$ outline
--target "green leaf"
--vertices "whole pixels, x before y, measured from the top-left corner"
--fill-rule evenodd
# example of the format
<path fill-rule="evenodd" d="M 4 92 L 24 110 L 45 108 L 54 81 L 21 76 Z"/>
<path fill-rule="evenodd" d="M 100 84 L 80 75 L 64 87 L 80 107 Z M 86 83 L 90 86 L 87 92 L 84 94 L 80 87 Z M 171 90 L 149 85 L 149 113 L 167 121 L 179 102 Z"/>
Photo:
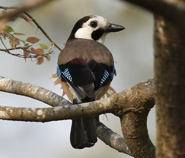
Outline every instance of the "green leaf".
<path fill-rule="evenodd" d="M 41 48 L 46 49 L 48 49 L 48 46 L 44 44 L 40 44 L 42 43 L 39 44 Z"/>
<path fill-rule="evenodd" d="M 27 44 L 24 40 L 24 46 L 30 46 L 28 42 Z"/>
<path fill-rule="evenodd" d="M 49 53 L 46 57 L 47 61 L 49 62 L 51 58 L 50 54 Z"/>
<path fill-rule="evenodd" d="M 9 33 L 12 32 L 14 32 L 13 28 L 8 25 L 6 25 L 6 27 L 5 31 Z"/>
<path fill-rule="evenodd" d="M 14 32 L 14 35 L 24 35 L 26 34 Z"/>
<path fill-rule="evenodd" d="M 7 14 L 8 14 L 6 10 L 3 10 L 2 13 L 5 17 Z"/>

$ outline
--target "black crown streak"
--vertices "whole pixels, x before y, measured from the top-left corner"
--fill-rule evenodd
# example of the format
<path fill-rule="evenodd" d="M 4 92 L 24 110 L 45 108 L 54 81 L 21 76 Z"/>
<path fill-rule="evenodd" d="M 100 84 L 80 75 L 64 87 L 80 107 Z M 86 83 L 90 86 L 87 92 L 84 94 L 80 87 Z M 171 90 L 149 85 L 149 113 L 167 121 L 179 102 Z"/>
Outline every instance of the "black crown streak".
<path fill-rule="evenodd" d="M 96 41 L 101 38 L 104 32 L 105 31 L 101 28 L 95 31 L 93 31 L 92 36 L 91 34 L 92 39 Z"/>
<path fill-rule="evenodd" d="M 87 22 L 91 17 L 92 16 L 86 16 L 77 21 L 73 28 L 71 33 L 68 39 L 68 40 L 73 39 L 76 37 L 74 36 L 78 29 L 82 27 L 83 23 Z"/>

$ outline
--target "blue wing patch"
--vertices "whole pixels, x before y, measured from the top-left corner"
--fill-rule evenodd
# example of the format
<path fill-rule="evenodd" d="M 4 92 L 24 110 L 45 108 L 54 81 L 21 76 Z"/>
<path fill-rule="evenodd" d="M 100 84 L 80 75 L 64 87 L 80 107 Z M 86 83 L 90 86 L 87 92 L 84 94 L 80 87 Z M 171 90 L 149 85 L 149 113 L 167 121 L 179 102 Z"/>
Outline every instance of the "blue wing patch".
<path fill-rule="evenodd" d="M 65 68 L 64 71 L 61 71 L 58 65 L 57 70 L 57 75 L 61 78 L 59 79 L 63 80 L 62 77 L 62 75 L 66 77 L 69 81 L 73 83 L 72 78 L 71 76 L 68 68 Z"/>
<path fill-rule="evenodd" d="M 73 83 L 72 81 L 72 77 L 71 76 L 68 68 L 65 68 L 63 72 L 62 73 L 69 81 Z"/>
<path fill-rule="evenodd" d="M 57 76 L 59 76 L 60 80 L 62 80 L 61 75 L 62 72 L 61 71 L 58 65 L 57 67 Z"/>
<path fill-rule="evenodd" d="M 105 81 L 106 81 L 110 74 L 109 73 L 106 69 L 103 74 L 103 76 L 100 82 L 100 86 L 102 86 Z"/>

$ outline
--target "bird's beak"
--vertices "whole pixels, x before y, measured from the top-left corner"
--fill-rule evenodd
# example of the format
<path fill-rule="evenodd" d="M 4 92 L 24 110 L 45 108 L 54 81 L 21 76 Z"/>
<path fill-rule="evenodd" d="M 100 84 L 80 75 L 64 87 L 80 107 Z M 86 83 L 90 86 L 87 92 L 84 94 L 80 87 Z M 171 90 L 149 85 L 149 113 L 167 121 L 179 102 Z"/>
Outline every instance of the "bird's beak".
<path fill-rule="evenodd" d="M 109 23 L 109 24 L 105 29 L 104 27 L 105 32 L 109 33 L 110 32 L 117 32 L 122 30 L 125 29 L 123 26 L 115 24 Z"/>

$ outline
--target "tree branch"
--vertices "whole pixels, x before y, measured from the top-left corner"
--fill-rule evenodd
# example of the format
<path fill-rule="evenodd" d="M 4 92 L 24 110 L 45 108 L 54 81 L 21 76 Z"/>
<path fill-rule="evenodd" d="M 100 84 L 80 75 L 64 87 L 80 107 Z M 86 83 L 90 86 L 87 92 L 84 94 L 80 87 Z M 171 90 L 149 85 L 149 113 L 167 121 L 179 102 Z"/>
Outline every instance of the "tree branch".
<path fill-rule="evenodd" d="M 48 118 L 53 121 L 56 119 L 56 121 L 60 119 L 58 113 L 56 118 L 53 117 L 57 112 L 57 107 L 53 108 L 49 108 L 51 109 L 49 111 L 48 108 L 44 109 L 45 108 L 21 108 L 7 107 L 0 106 L 0 118 L 6 120 L 10 118 L 13 118 L 10 120 L 24 121 L 22 120 L 27 121 L 23 118 L 27 118 L 28 121 L 33 121 L 33 117 L 37 119 L 34 121 L 37 121 L 42 122 L 42 120 L 46 120 L 44 122 L 46 122 Z M 97 120 L 96 122 L 97 126 L 97 136 L 106 144 L 120 152 L 127 153 L 125 154 L 131 155 L 131 154 L 125 142 L 124 138 L 120 136 L 108 128 Z M 53 114 L 51 116 L 50 111 L 52 113 L 53 111 Z M 48 116 L 50 116 L 52 117 L 50 119 Z M 65 111 L 68 112 L 69 110 Z"/>
<path fill-rule="evenodd" d="M 83 116 L 91 116 L 97 114 L 109 113 L 109 112 L 113 113 L 118 116 L 121 116 L 126 113 L 131 111 L 138 112 L 146 111 L 150 109 L 154 106 L 153 89 L 153 81 L 152 79 L 142 82 L 138 84 L 133 87 L 121 92 L 122 93 L 115 94 L 106 99 L 93 102 L 85 103 L 71 106 L 71 105 L 72 104 L 62 97 L 50 91 L 38 86 L 32 85 L 34 84 L 25 83 L 0 77 L 0 91 L 21 95 L 33 98 L 43 102 L 49 105 L 54 107 L 57 106 L 56 108 L 59 113 L 60 109 L 62 113 L 58 114 L 64 116 L 59 116 L 59 119 L 67 119 L 71 118 L 80 117 L 83 113 Z M 75 114 L 67 114 L 65 110 L 66 110 L 66 107 L 69 111 L 69 113 L 74 113 L 73 109 L 74 111 L 75 109 Z M 33 117 L 31 121 L 40 121 Z M 43 122 L 46 121 L 51 121 L 53 120 L 45 120 L 39 120 Z M 17 108 L 20 110 L 24 110 L 27 108 Z M 43 110 L 46 110 L 47 108 L 43 108 Z M 48 110 L 51 110 L 51 108 L 48 108 Z M 25 118 L 25 121 L 29 120 Z M 55 117 L 57 117 L 56 115 L 55 113 Z M 47 115 L 51 115 L 51 112 L 50 114 Z"/>
<path fill-rule="evenodd" d="M 131 118 L 129 114 L 135 113 L 141 115 L 137 119 L 130 122 L 130 127 L 131 125 L 133 131 L 137 131 L 139 126 L 135 126 L 141 118 L 145 123 L 146 121 L 146 113 L 148 114 L 149 110 L 154 106 L 154 95 L 153 80 L 151 79 L 140 83 L 120 93 L 113 95 L 106 99 L 87 103 L 73 105 L 62 97 L 50 91 L 40 87 L 30 84 L 12 80 L 0 77 L 0 91 L 8 92 L 33 98 L 41 101 L 49 105 L 54 106 L 49 108 L 20 108 L 14 107 L 0 106 L 0 119 L 8 120 L 27 121 L 44 122 L 71 119 L 82 117 L 93 116 L 102 114 L 107 113 L 112 113 L 122 118 Z M 102 140 L 111 147 L 121 152 L 131 155 L 125 143 L 123 138 L 105 128 L 99 123 L 97 123 L 98 127 L 97 134 L 100 138 Z M 125 136 L 126 143 L 133 145 L 131 149 L 137 148 L 138 144 L 127 143 L 134 140 L 137 136 L 137 132 L 132 135 L 132 139 L 130 139 L 129 130 L 131 128 L 124 128 L 124 120 L 122 120 L 122 124 L 123 132 Z M 144 124 L 144 133 L 141 131 L 143 137 L 145 137 L 149 140 L 146 124 Z M 155 147 L 151 148 L 152 144 L 150 141 L 151 145 L 147 143 L 148 149 L 152 150 L 152 153 L 155 152 Z M 107 139 L 101 134 L 105 132 Z M 132 149 L 131 151 L 132 155 L 133 153 Z M 143 150 L 139 151 L 143 153 Z M 139 137 L 140 140 L 142 137 Z"/>
<path fill-rule="evenodd" d="M 38 86 L 32 85 L 34 84 L 25 83 L 18 81 L 13 80 L 1 77 L 0 78 L 0 91 L 2 91 L 19 95 L 25 96 L 38 100 L 47 104 L 54 107 L 56 106 L 65 105 L 71 105 L 71 103 L 62 97 L 50 91 Z"/>
<path fill-rule="evenodd" d="M 22 58 L 32 58 L 30 59 L 40 57 L 46 57 L 47 59 L 48 54 L 45 54 L 37 55 L 27 49 L 31 46 L 26 46 L 24 47 L 19 47 L 11 48 L 7 48 L 5 47 L 5 49 L 1 49 L 0 47 L 0 51 L 6 52 L 11 55 L 14 56 Z M 18 50 L 22 49 L 24 52 L 24 50 L 30 53 L 29 55 L 25 57 L 25 55 L 15 53 L 9 52 L 13 50 L 17 50 L 20 49 Z M 0 39 L 4 46 L 5 46 L 4 43 L 2 40 L 3 39 Z M 54 52 L 52 51 L 50 52 L 48 53 L 51 54 Z"/>
<path fill-rule="evenodd" d="M 179 0 L 174 1 L 166 0 L 132 0 L 121 0 L 124 1 L 129 2 L 136 5 L 146 9 L 150 11 L 155 14 L 161 15 L 162 16 L 172 23 L 178 26 L 178 27 L 180 26 L 183 30 L 185 27 L 185 19 L 184 21 L 185 13 L 185 1 Z"/>
<path fill-rule="evenodd" d="M 31 47 L 31 45 L 28 46 L 22 47 L 19 46 L 19 47 L 15 47 L 15 48 L 6 48 L 6 49 L 2 49 L 2 48 L 0 48 L 0 51 L 7 51 L 8 50 L 8 51 L 11 51 L 11 50 L 18 50 L 18 49 L 27 50 L 28 48 Z M 2 42 L 3 43 L 3 42 Z M 4 44 L 3 45 L 4 45 Z M 31 53 L 31 52 L 30 53 Z"/>
<path fill-rule="evenodd" d="M 38 28 L 39 30 L 40 28 L 40 30 L 50 42 L 54 44 L 59 50 L 60 51 L 62 51 L 62 49 L 54 42 L 53 41 L 48 35 L 45 31 L 38 23 L 32 16 L 25 11 L 23 13 L 30 18 L 33 22 Z M 0 6 L 0 9 L 6 9 L 4 10 L 10 9 L 14 9 L 19 10 L 19 8 L 15 7 L 8 7 Z"/>
<path fill-rule="evenodd" d="M 130 110 L 120 116 L 122 129 L 124 137 L 129 148 L 134 158 L 155 158 L 155 147 L 152 143 L 149 137 L 147 127 L 147 117 L 150 110 L 150 108 L 152 108 L 154 104 L 154 96 L 151 95 L 152 99 L 146 98 L 148 99 L 140 97 L 140 93 L 144 93 L 145 96 L 151 92 L 148 88 L 154 87 L 154 84 L 152 80 L 147 80 L 149 81 L 143 84 L 148 86 L 144 88 L 142 83 L 141 85 L 141 83 L 131 88 L 133 93 L 131 95 L 132 97 L 127 99 L 131 100 L 134 99 L 134 101 L 129 103 L 129 107 L 133 107 Z M 142 103 L 145 99 L 145 103 L 143 105 Z M 152 94 L 154 94 L 154 91 L 152 91 Z M 142 108 L 142 109 L 139 108 L 143 107 Z"/>
<path fill-rule="evenodd" d="M 126 114 L 121 117 L 121 122 L 123 134 L 125 138 L 127 144 L 134 158 L 155 158 L 155 147 L 152 143 L 149 137 L 147 127 L 147 118 L 149 111 L 148 109 L 148 111 L 139 113 L 140 112 L 130 112 Z"/>

